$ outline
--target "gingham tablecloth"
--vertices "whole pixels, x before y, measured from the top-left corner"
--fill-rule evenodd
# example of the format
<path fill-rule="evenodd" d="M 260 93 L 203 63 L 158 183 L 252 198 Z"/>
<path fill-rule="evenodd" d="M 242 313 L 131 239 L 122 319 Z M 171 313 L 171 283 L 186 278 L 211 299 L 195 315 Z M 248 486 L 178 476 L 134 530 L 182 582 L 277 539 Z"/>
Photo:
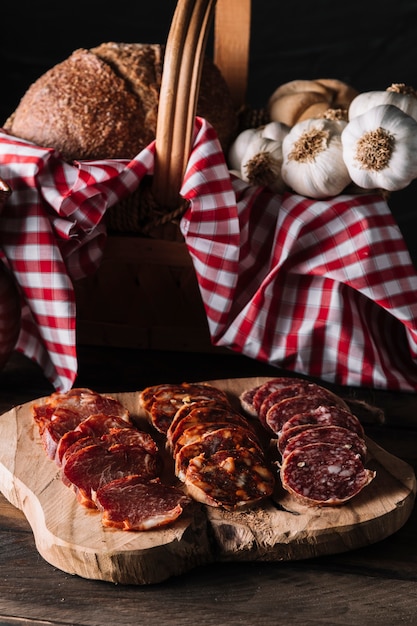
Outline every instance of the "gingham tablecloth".
<path fill-rule="evenodd" d="M 229 175 L 215 132 L 205 121 L 197 118 L 193 148 L 181 192 L 190 203 L 180 225 L 195 266 L 213 343 L 286 369 L 346 385 L 408 390 L 417 390 L 417 275 L 401 234 L 385 201 L 376 195 L 346 195 L 323 201 L 310 200 L 294 194 L 274 195 L 261 188 L 254 188 Z M 154 143 L 131 160 L 81 162 L 69 166 L 52 150 L 40 148 L 0 132 L 0 174 L 14 190 L 0 218 L 0 233 L 3 259 L 13 271 L 23 296 L 22 328 L 16 349 L 38 362 L 57 390 L 68 390 L 76 378 L 75 306 L 72 281 L 94 271 L 100 261 L 106 234 L 101 220 L 106 210 L 137 187 L 144 175 L 153 173 Z"/>

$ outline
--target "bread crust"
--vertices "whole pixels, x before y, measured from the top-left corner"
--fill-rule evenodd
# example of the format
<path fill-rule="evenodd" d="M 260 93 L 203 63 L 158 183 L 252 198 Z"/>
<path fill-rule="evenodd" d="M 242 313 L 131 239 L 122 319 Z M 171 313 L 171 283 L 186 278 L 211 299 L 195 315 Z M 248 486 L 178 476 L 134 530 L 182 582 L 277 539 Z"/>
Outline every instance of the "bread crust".
<path fill-rule="evenodd" d="M 4 124 L 4 128 L 13 135 L 43 146 L 57 149 L 67 161 L 89 159 L 132 158 L 152 141 L 155 137 L 159 96 L 163 66 L 164 47 L 157 44 L 145 44 L 106 42 L 92 49 L 77 49 L 66 59 L 53 67 L 35 81 L 28 89 L 13 113 Z M 218 69 L 206 59 L 203 64 L 203 71 L 197 113 L 210 121 L 216 129 L 222 146 L 226 149 L 237 129 L 237 118 L 227 86 Z"/>

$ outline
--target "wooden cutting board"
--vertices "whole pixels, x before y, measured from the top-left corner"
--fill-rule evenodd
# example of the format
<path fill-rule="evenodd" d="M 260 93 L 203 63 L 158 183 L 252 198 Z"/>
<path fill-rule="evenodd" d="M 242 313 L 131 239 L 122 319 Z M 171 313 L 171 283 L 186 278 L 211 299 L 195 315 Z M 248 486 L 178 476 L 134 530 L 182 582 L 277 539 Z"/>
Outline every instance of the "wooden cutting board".
<path fill-rule="evenodd" d="M 274 498 L 250 510 L 232 513 L 194 503 L 172 527 L 144 532 L 129 532 L 102 528 L 100 514 L 79 505 L 72 491 L 61 482 L 59 471 L 55 463 L 46 457 L 31 412 L 31 402 L 14 408 L 0 417 L 0 490 L 9 502 L 23 511 L 32 529 L 38 551 L 47 562 L 65 572 L 87 578 L 127 584 L 153 584 L 185 572 L 196 566 L 216 561 L 251 560 L 283 561 L 301 559 L 346 551 L 377 542 L 396 532 L 407 520 L 413 508 L 416 490 L 416 478 L 411 467 L 368 440 L 370 456 L 367 467 L 376 471 L 376 478 L 353 500 L 341 507 L 309 508 L 300 505 L 278 485 Z M 242 389 L 262 383 L 267 377 L 209 381 L 228 392 L 235 404 Z M 128 409 L 137 422 L 145 424 L 145 419 L 139 407 L 139 393 L 113 393 Z"/>

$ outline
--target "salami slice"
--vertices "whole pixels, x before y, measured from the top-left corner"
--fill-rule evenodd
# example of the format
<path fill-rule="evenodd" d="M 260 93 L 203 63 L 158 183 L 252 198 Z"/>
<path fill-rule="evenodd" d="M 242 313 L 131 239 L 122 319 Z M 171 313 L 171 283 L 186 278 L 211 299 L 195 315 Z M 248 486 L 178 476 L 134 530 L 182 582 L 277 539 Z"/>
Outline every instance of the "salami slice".
<path fill-rule="evenodd" d="M 283 461 L 280 471 L 282 486 L 302 503 L 308 506 L 334 506 L 342 504 L 357 495 L 374 478 L 375 473 L 365 468 L 360 458 L 351 449 L 341 448 L 325 443 L 314 443 L 292 451 Z"/>
<path fill-rule="evenodd" d="M 300 414 L 306 414 L 321 406 L 333 406 L 337 407 L 338 402 L 330 400 L 324 400 L 320 394 L 312 393 L 314 394 L 300 394 L 293 397 L 286 398 L 275 404 L 270 407 L 266 415 L 266 423 L 273 433 L 279 435 L 285 423 L 294 416 Z"/>
<path fill-rule="evenodd" d="M 184 481 L 186 469 L 190 460 L 195 457 L 204 454 L 207 458 L 220 450 L 231 450 L 245 448 L 262 455 L 262 450 L 258 442 L 251 436 L 246 429 L 238 426 L 230 426 L 216 429 L 205 433 L 198 439 L 194 442 L 180 448 L 175 457 L 175 473 L 180 480 Z"/>
<path fill-rule="evenodd" d="M 259 387 L 256 387 L 245 390 L 239 397 L 240 405 L 242 409 L 245 413 L 251 417 L 257 417 L 257 412 L 255 408 L 253 403 L 254 397 Z"/>
<path fill-rule="evenodd" d="M 311 382 L 303 380 L 294 384 L 286 386 L 276 390 L 266 396 L 259 408 L 258 417 L 262 425 L 268 430 L 271 430 L 266 417 L 270 408 L 274 405 L 285 399 L 303 395 L 310 398 L 314 395 L 316 398 L 321 398 L 323 403 L 326 402 L 333 404 L 337 404 L 346 408 L 347 407 L 341 398 L 339 398 L 329 390 L 321 386 Z"/>
<path fill-rule="evenodd" d="M 41 403 L 36 403 L 32 408 L 32 413 L 37 424 L 41 437 L 43 446 L 48 457 L 54 460 L 58 443 L 62 436 L 67 432 L 74 429 L 84 420 L 94 414 L 103 413 L 129 421 L 129 414 L 126 408 L 113 397 L 105 395 L 83 388 L 74 388 L 65 393 L 53 393 Z"/>
<path fill-rule="evenodd" d="M 143 531 L 160 527 L 173 522 L 181 515 L 184 509 L 192 500 L 176 487 L 162 484 L 157 480 L 144 481 L 142 477 L 134 475 L 116 479 L 99 488 L 96 495 L 97 506 L 102 512 L 102 524 L 107 527 L 131 531 Z"/>
<path fill-rule="evenodd" d="M 133 474 L 140 475 L 143 480 L 150 480 L 158 477 L 161 467 L 160 455 L 151 454 L 141 446 L 130 445 L 124 446 L 119 445 L 109 449 L 105 446 L 95 443 L 79 450 L 68 457 L 63 468 L 63 477 L 66 484 L 72 485 L 80 503 L 89 508 L 96 508 L 95 495 L 98 489 L 112 480 Z"/>
<path fill-rule="evenodd" d="M 281 435 L 293 427 L 307 424 L 324 426 L 327 425 L 340 426 L 357 433 L 362 438 L 364 438 L 364 429 L 358 418 L 348 410 L 336 406 L 320 405 L 303 413 L 296 414 L 289 418 L 282 426 Z"/>
<path fill-rule="evenodd" d="M 158 390 L 158 386 L 147 388 L 141 392 L 140 399 L 142 405 L 145 409 L 153 426 L 161 433 L 166 434 L 176 412 L 182 405 L 202 399 L 209 400 L 217 400 L 230 406 L 230 404 L 226 393 L 208 384 L 200 383 L 181 383 L 183 384 L 162 385 Z"/>
<path fill-rule="evenodd" d="M 258 387 L 253 397 L 253 406 L 255 411 L 257 415 L 259 415 L 259 411 L 263 401 L 273 392 L 284 388 L 290 386 L 297 384 L 303 384 L 309 382 L 302 378 L 290 377 L 276 377 L 278 378 L 273 378 L 267 381 Z"/>
<path fill-rule="evenodd" d="M 273 475 L 261 456 L 245 448 L 241 448 L 237 450 L 220 450 L 207 458 L 203 453 L 191 459 L 186 469 L 184 482 L 190 495 L 196 500 L 213 507 L 221 507 L 229 510 L 233 510 L 254 505 L 272 494 L 275 482 Z"/>
<path fill-rule="evenodd" d="M 307 425 L 302 427 L 301 431 L 289 438 L 282 454 L 283 459 L 287 456 L 294 450 L 313 443 L 327 443 L 342 449 L 351 449 L 364 462 L 366 458 L 367 448 L 364 440 L 356 433 L 343 427 L 337 426 L 317 426 Z"/>

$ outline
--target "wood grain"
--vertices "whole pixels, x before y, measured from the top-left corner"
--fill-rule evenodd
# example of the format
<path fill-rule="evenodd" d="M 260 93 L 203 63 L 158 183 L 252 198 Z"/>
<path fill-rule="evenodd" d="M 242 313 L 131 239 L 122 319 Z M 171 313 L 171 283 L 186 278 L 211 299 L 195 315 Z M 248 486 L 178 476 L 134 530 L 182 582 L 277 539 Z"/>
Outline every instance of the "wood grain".
<path fill-rule="evenodd" d="M 99 514 L 85 509 L 78 504 L 74 495 L 61 481 L 58 468 L 45 456 L 31 412 L 32 401 L 12 409 L 0 417 L 0 489 L 8 501 L 23 512 L 32 529 L 38 551 L 46 561 L 65 572 L 87 578 L 128 584 L 149 584 L 161 581 L 214 561 L 272 561 L 295 560 L 338 553 L 373 544 L 396 532 L 407 520 L 412 510 L 416 491 L 415 474 L 410 466 L 382 449 L 372 441 L 368 441 L 370 456 L 368 467 L 377 471 L 375 480 L 353 500 L 344 506 L 321 509 L 304 507 L 298 504 L 278 486 L 274 499 L 249 511 L 233 513 L 196 504 L 170 528 L 139 533 L 133 533 L 103 529 Z M 235 403 L 240 392 L 246 387 L 258 384 L 265 378 L 241 378 L 229 380 L 210 381 L 228 392 Z M 139 424 L 145 423 L 138 404 L 138 392 L 114 394 L 129 410 Z"/>

